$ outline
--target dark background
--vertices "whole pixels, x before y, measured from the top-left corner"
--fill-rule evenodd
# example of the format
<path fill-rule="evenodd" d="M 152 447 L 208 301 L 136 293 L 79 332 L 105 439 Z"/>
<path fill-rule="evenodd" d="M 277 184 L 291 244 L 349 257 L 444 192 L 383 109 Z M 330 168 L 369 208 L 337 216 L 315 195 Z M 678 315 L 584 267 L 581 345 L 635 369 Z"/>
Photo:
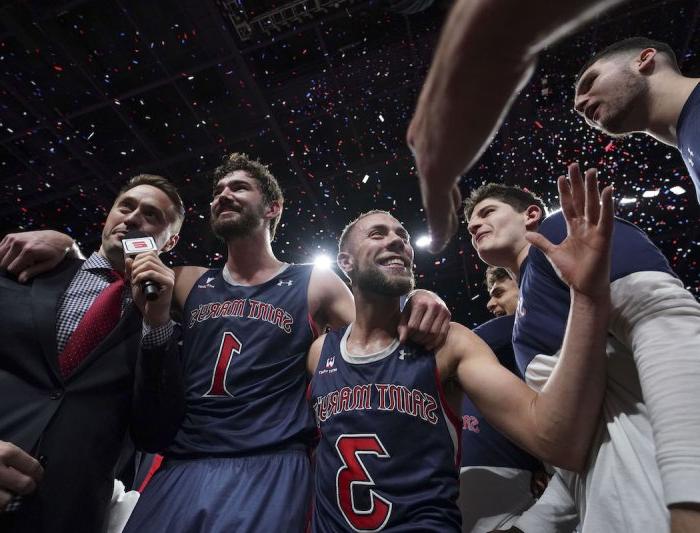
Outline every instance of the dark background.
<path fill-rule="evenodd" d="M 224 247 L 209 235 L 207 218 L 211 187 L 208 173 L 228 151 L 244 151 L 268 163 L 286 192 L 285 213 L 274 247 L 281 260 L 306 263 L 322 252 L 334 257 L 336 240 L 344 224 L 365 209 L 391 209 L 416 238 L 426 230 L 412 158 L 404 142 L 405 130 L 450 2 L 423 0 L 319 0 L 325 11 L 313 12 L 300 0 L 148 0 L 5 1 L 0 8 L 0 234 L 21 229 L 53 228 L 71 233 L 88 253 L 98 247 L 101 225 L 121 184 L 139 172 L 161 173 L 178 183 L 188 211 L 180 243 L 168 259 L 173 264 L 223 264 Z M 573 78 L 581 64 L 596 50 L 626 36 L 645 35 L 673 45 L 684 73 L 700 76 L 698 1 L 632 1 L 548 50 L 488 152 L 462 182 L 463 193 L 487 180 L 527 186 L 557 208 L 555 179 L 570 161 L 600 168 L 603 181 L 615 183 L 617 197 L 634 200 L 618 206 L 619 215 L 641 226 L 663 250 L 688 288 L 700 297 L 700 213 L 690 179 L 677 151 L 643 135 L 615 141 L 588 128 L 572 110 Z M 443 254 L 435 256 L 416 248 L 417 285 L 437 291 L 450 305 L 455 319 L 471 326 L 488 318 L 482 265 L 472 250 L 464 228 Z M 677 196 L 669 190 L 680 185 L 687 191 Z M 657 197 L 643 198 L 647 190 L 660 190 Z"/>

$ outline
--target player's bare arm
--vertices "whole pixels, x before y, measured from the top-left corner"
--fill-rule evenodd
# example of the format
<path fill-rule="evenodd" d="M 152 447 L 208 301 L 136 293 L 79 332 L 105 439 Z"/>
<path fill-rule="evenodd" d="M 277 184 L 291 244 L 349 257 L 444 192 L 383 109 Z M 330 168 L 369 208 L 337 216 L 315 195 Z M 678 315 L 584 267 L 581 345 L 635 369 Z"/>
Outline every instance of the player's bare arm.
<path fill-rule="evenodd" d="M 459 406 L 463 390 L 491 424 L 521 447 L 545 461 L 559 467 L 577 471 L 582 469 L 595 428 L 595 423 L 582 428 L 579 422 L 583 411 L 596 411 L 590 417 L 597 422 L 600 400 L 591 400 L 590 395 L 582 394 L 580 398 L 567 392 L 568 383 L 555 383 L 543 401 L 544 392 L 538 394 L 499 363 L 496 357 L 486 343 L 461 324 L 452 323 L 446 344 L 437 353 L 437 363 L 449 403 L 452 407 Z M 588 402 L 594 405 L 589 410 L 578 402 Z M 569 379 L 587 379 L 583 372 L 579 377 L 571 375 Z"/>
<path fill-rule="evenodd" d="M 606 382 L 606 343 L 610 302 L 610 250 L 613 221 L 612 189 L 608 186 L 599 195 L 596 170 L 588 169 L 583 180 L 577 164 L 569 165 L 568 179 L 560 175 L 558 185 L 562 210 L 567 226 L 567 238 L 558 245 L 554 245 L 539 233 L 527 233 L 527 239 L 544 253 L 562 279 L 571 287 L 571 306 L 560 356 L 554 371 L 541 392 L 535 393 L 504 369 L 495 367 L 497 362 L 484 343 L 469 340 L 471 333 L 452 325 L 447 343 L 445 376 L 454 376 L 487 419 L 524 447 L 545 460 L 571 470 L 580 470 L 584 467 L 588 450 L 597 426 Z"/>
<path fill-rule="evenodd" d="M 194 266 L 180 266 L 174 268 L 175 282 L 173 294 L 173 305 L 177 307 L 177 309 L 182 310 L 190 292 L 196 282 L 208 269 L 204 267 Z"/>
<path fill-rule="evenodd" d="M 407 131 L 407 141 L 415 156 L 422 194 L 432 237 L 431 250 L 441 250 L 458 228 L 459 191 L 456 185 L 459 177 L 471 167 L 489 143 L 516 95 L 532 74 L 537 54 L 546 46 L 574 30 L 604 10 L 618 4 L 623 0 L 576 0 L 569 2 L 549 2 L 542 0 L 530 2 L 514 2 L 507 0 L 461 0 L 456 3 L 445 24 L 413 118 Z"/>
<path fill-rule="evenodd" d="M 309 349 L 307 357 L 307 371 L 309 376 L 313 376 L 317 368 L 320 356 L 326 336 L 325 334 L 320 336 L 314 341 Z"/>
<path fill-rule="evenodd" d="M 308 291 L 309 312 L 320 332 L 327 328 L 336 329 L 350 324 L 355 318 L 354 300 L 352 294 L 346 285 L 335 272 L 329 269 L 314 267 L 311 274 Z"/>

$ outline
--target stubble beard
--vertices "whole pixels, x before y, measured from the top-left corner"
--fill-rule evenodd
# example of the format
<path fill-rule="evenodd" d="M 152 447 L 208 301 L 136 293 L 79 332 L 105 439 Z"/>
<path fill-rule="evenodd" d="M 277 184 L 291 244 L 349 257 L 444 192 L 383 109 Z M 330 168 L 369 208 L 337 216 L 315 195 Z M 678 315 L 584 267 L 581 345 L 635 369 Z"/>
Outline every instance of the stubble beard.
<path fill-rule="evenodd" d="M 354 282 L 360 290 L 386 296 L 394 297 L 406 295 L 413 290 L 415 282 L 413 272 L 409 270 L 409 275 L 405 276 L 389 276 L 374 265 L 363 270 L 359 271 L 357 277 Z"/>
<path fill-rule="evenodd" d="M 221 240 L 226 241 L 247 236 L 260 226 L 263 215 L 263 209 L 262 205 L 259 209 L 245 208 L 238 212 L 238 216 L 234 219 L 222 219 L 212 217 L 210 224 L 213 233 Z"/>
<path fill-rule="evenodd" d="M 625 82 L 611 100 L 609 104 L 609 114 L 604 123 L 601 122 L 601 130 L 608 135 L 616 138 L 620 138 L 645 128 L 643 102 L 649 91 L 649 81 L 645 78 L 628 72 Z"/>

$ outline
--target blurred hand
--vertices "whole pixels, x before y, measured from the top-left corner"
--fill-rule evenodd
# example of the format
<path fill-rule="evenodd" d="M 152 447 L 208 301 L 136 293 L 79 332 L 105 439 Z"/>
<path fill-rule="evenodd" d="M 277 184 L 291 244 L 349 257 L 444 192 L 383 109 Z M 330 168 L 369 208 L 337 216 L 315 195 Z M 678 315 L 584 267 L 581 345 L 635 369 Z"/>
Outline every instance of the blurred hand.
<path fill-rule="evenodd" d="M 43 475 L 43 469 L 37 460 L 12 443 L 0 441 L 0 512 L 4 510 L 6 506 L 15 495 L 25 495 L 30 494 L 36 490 L 37 486 Z"/>

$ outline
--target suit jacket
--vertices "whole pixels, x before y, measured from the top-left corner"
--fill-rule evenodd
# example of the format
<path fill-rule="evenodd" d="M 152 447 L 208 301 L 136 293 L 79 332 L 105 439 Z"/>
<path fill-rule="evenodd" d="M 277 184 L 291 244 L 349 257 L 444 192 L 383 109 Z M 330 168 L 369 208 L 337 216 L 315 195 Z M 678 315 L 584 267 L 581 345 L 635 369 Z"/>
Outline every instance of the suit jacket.
<path fill-rule="evenodd" d="M 82 262 L 75 260 L 65 260 L 51 272 L 39 276 L 25 286 L 5 276 L 0 277 L 0 308 L 4 310 L 2 341 L 0 345 L 0 439 L 14 443 L 35 457 L 46 457 L 44 477 L 35 493 L 25 497 L 19 510 L 0 521 L 2 531 L 44 533 L 98 533 L 104 530 L 106 509 L 112 495 L 115 466 L 130 423 L 141 427 L 131 427 L 136 444 L 146 442 L 146 447 L 164 447 L 168 441 L 155 442 L 151 437 L 153 429 L 143 426 L 151 423 L 149 412 L 149 396 L 165 397 L 166 407 L 159 398 L 153 405 L 154 410 L 178 405 L 181 385 L 177 378 L 168 383 L 175 388 L 167 389 L 162 370 L 149 361 L 152 370 L 160 371 L 154 386 L 152 375 L 144 381 L 144 371 L 136 371 L 141 337 L 141 317 L 133 304 L 125 311 L 115 329 L 98 344 L 71 376 L 64 380 L 59 371 L 56 342 L 56 321 L 59 297 L 67 288 Z M 139 375 L 136 386 L 141 392 L 134 395 L 135 375 Z M 180 368 L 178 364 L 167 368 L 172 373 Z"/>

